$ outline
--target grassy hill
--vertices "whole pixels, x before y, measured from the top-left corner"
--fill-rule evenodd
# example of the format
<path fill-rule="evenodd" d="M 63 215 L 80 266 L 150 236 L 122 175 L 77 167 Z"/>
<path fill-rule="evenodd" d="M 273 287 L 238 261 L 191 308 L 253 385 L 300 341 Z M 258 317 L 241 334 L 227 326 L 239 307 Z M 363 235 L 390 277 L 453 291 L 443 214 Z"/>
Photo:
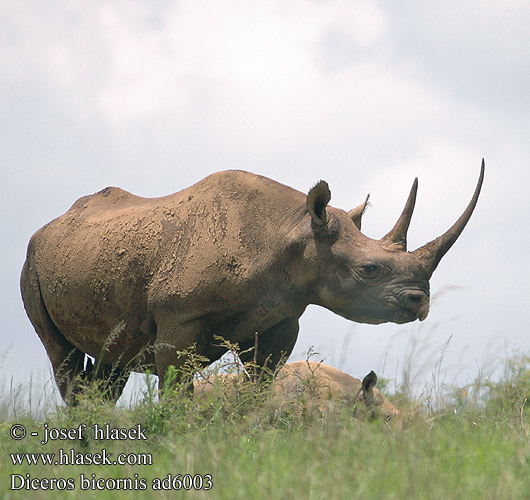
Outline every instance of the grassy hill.
<path fill-rule="evenodd" d="M 480 389 L 466 387 L 449 390 L 435 407 L 397 393 L 391 400 L 409 415 L 390 422 L 353 418 L 351 408 L 345 407 L 325 415 L 304 412 L 295 404 L 279 406 L 270 401 L 265 388 L 258 388 L 249 382 L 230 395 L 219 393 L 204 401 L 191 400 L 182 389 L 169 392 L 158 401 L 152 385 L 148 384 L 141 401 L 132 408 L 117 407 L 104 402 L 101 387 L 91 385 L 76 408 L 57 407 L 41 419 L 27 413 L 0 417 L 0 499 L 76 498 L 127 499 L 163 498 L 246 499 L 464 499 L 530 499 L 530 412 L 526 406 L 530 389 L 530 364 L 527 357 L 520 356 L 509 361 L 503 379 L 494 383 L 482 380 Z M 95 434 L 103 429 L 124 429 L 122 439 L 102 440 Z M 29 459 L 40 463 L 29 465 L 25 454 L 32 454 Z M 23 428 L 14 425 L 24 426 L 27 436 L 19 440 Z"/>

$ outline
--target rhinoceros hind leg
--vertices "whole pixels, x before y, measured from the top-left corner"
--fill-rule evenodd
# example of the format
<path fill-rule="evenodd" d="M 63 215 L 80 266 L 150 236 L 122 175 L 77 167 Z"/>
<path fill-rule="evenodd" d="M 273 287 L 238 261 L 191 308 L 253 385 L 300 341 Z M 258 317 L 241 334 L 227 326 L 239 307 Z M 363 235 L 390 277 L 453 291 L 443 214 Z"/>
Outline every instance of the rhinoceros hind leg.
<path fill-rule="evenodd" d="M 52 365 L 54 374 L 61 395 L 66 404 L 71 403 L 71 397 L 76 377 L 83 369 L 85 354 L 70 343 L 59 330 L 50 316 L 43 300 L 37 275 L 32 264 L 32 259 L 28 258 L 23 268 L 21 279 L 21 290 L 25 308 L 30 319 L 45 348 Z"/>
<path fill-rule="evenodd" d="M 115 403 L 121 395 L 128 380 L 130 374 L 130 370 L 117 367 L 119 366 L 106 364 L 97 360 L 93 362 L 91 358 L 87 356 L 85 369 L 79 375 L 80 380 L 85 383 L 97 382 L 99 391 L 102 397 L 107 400 Z M 78 384 L 74 389 L 75 395 L 77 400 L 78 395 L 82 393 Z"/>
<path fill-rule="evenodd" d="M 54 376 L 62 398 L 68 404 L 72 404 L 71 400 L 78 377 L 78 375 L 82 372 L 85 358 L 85 353 L 73 346 L 62 334 L 50 318 L 41 298 L 39 296 L 41 304 L 37 304 L 29 315 L 36 331 L 40 338 L 45 348 L 52 365 Z"/>

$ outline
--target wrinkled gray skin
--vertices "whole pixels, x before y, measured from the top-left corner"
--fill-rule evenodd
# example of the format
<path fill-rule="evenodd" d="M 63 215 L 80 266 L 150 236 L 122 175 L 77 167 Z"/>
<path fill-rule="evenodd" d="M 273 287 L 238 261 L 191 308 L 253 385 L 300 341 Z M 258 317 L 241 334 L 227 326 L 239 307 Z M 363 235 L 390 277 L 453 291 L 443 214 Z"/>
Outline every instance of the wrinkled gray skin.
<path fill-rule="evenodd" d="M 124 376 L 112 395 L 117 399 L 127 378 L 127 368 L 142 364 L 158 375 L 161 388 L 167 367 L 185 362 L 175 353 L 195 344 L 197 352 L 214 362 L 226 351 L 213 336 L 220 336 L 245 349 L 253 346 L 255 331 L 259 334 L 257 362 L 272 368 L 293 350 L 298 334 L 300 317 L 309 304 L 319 304 L 352 321 L 368 323 L 403 323 L 426 318 L 429 301 L 429 278 L 443 255 L 456 240 L 476 204 L 484 169 L 467 211 L 447 233 L 414 252 L 406 252 L 406 234 L 418 186 L 415 182 L 405 208 L 395 227 L 382 240 L 373 240 L 360 233 L 361 217 L 367 202 L 348 213 L 327 205 L 331 196 L 327 184 L 322 180 L 306 195 L 270 179 L 242 171 L 219 172 L 178 193 L 159 198 L 142 198 L 115 187 L 79 199 L 68 211 L 36 232 L 30 242 L 20 281 L 26 311 L 49 355 L 62 398 L 70 402 L 76 376 L 84 371 L 85 353 L 97 359 L 98 378 Z M 110 333 L 121 321 L 125 325 L 111 341 L 106 341 Z"/>

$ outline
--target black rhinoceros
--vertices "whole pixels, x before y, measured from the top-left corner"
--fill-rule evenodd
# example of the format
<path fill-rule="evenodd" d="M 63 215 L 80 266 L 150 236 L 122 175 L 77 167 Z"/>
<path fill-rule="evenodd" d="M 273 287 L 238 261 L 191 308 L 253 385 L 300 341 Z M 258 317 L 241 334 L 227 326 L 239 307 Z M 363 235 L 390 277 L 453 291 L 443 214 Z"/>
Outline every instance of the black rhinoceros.
<path fill-rule="evenodd" d="M 214 362 L 227 350 L 214 337 L 220 336 L 246 350 L 254 345 L 256 331 L 259 339 L 256 362 L 273 367 L 292 351 L 299 331 L 298 320 L 309 304 L 318 304 L 348 319 L 366 323 L 403 323 L 426 318 L 429 308 L 429 278 L 448 249 L 453 245 L 471 216 L 481 189 L 484 171 L 483 162 L 477 188 L 465 212 L 446 233 L 411 253 L 406 250 L 406 236 L 415 202 L 417 183 L 416 178 L 404 209 L 393 229 L 379 241 L 367 237 L 359 231 L 366 201 L 349 212 L 328 206 L 331 195 L 327 183 L 321 180 L 307 195 L 267 178 L 243 171 L 218 172 L 175 194 L 158 198 L 141 198 L 114 186 L 77 200 L 69 210 L 37 231 L 30 240 L 21 278 L 21 289 L 26 311 L 48 353 L 62 397 L 69 401 L 76 376 L 83 370 L 86 354 L 96 358 L 100 377 L 140 364 L 158 375 L 162 387 L 168 365 L 179 366 L 186 360 L 175 353 L 194 345 L 197 353 Z M 109 343 L 109 331 L 116 333 Z"/>

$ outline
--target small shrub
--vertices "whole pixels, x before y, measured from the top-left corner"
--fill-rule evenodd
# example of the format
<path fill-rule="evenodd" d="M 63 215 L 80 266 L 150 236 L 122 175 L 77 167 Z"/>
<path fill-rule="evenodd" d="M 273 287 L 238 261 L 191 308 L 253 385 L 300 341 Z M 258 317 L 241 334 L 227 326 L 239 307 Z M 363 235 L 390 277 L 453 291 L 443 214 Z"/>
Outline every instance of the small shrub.
<path fill-rule="evenodd" d="M 518 414 L 522 411 L 527 411 L 527 403 L 530 396 L 530 356 L 523 354 L 517 353 L 505 361 L 504 373 L 500 381 L 488 381 L 485 399 L 486 409 L 491 412 L 498 414 L 504 412 L 510 414 Z"/>

